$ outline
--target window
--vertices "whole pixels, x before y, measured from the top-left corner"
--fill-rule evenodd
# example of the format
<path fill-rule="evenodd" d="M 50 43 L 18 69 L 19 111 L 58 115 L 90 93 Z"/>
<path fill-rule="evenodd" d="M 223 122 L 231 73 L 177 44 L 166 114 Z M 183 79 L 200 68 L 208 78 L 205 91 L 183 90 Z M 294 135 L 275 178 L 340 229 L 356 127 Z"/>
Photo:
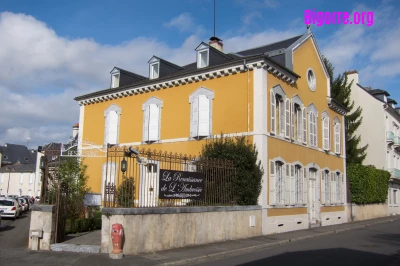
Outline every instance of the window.
<path fill-rule="evenodd" d="M 307 79 L 308 85 L 311 91 L 315 91 L 316 87 L 316 78 L 314 73 L 312 69 L 310 67 L 307 72 Z"/>
<path fill-rule="evenodd" d="M 33 182 L 34 175 L 35 174 L 31 173 L 29 175 L 29 184 L 32 184 Z"/>
<path fill-rule="evenodd" d="M 190 135 L 192 138 L 201 137 L 206 137 L 212 135 L 212 101 L 214 98 L 214 92 L 202 87 L 197 90 L 189 97 L 189 101 L 191 105 L 191 114 Z"/>
<path fill-rule="evenodd" d="M 117 74 L 113 74 L 112 77 L 112 88 L 116 88 L 119 87 L 120 74 L 118 72 Z"/>
<path fill-rule="evenodd" d="M 198 58 L 197 60 L 198 64 L 198 68 L 200 68 L 207 67 L 209 64 L 209 50 L 207 49 L 208 50 L 198 51 Z"/>
<path fill-rule="evenodd" d="M 309 113 L 309 142 L 310 146 L 315 147 L 317 147 L 317 117 L 315 112 L 311 111 Z"/>
<path fill-rule="evenodd" d="M 20 184 L 23 184 L 23 179 L 24 175 L 22 172 L 20 175 Z"/>
<path fill-rule="evenodd" d="M 339 204 L 344 203 L 343 200 L 343 183 L 342 174 L 341 174 L 338 172 L 336 172 L 336 204 Z"/>
<path fill-rule="evenodd" d="M 119 124 L 120 120 L 121 108 L 113 104 L 104 112 L 105 120 L 105 124 L 104 143 L 105 145 L 110 144 L 116 144 L 118 143 L 119 131 Z"/>
<path fill-rule="evenodd" d="M 276 202 L 279 206 L 280 205 L 284 204 L 284 164 L 281 162 L 277 162 L 275 163 L 276 175 L 275 181 L 276 193 Z"/>
<path fill-rule="evenodd" d="M 337 178 L 336 173 L 332 172 L 330 173 L 331 179 L 330 188 L 331 196 L 330 194 L 331 204 L 336 204 L 337 202 L 337 184 L 336 186 Z"/>
<path fill-rule="evenodd" d="M 278 135 L 283 137 L 290 138 L 290 112 L 290 99 L 284 99 L 282 92 L 274 92 L 275 86 L 271 91 L 271 100 L 270 104 L 271 110 L 271 133 Z"/>
<path fill-rule="evenodd" d="M 4 174 L 1 174 L 1 183 L 4 183 Z"/>
<path fill-rule="evenodd" d="M 150 65 L 150 79 L 154 79 L 159 77 L 159 69 L 160 65 L 157 61 L 157 63 L 154 63 Z"/>
<path fill-rule="evenodd" d="M 32 196 L 32 191 L 30 190 L 28 190 L 28 196 L 32 197 L 30 196 Z"/>
<path fill-rule="evenodd" d="M 303 204 L 303 185 L 304 187 L 303 180 L 303 171 L 300 165 L 295 165 L 294 168 L 295 174 L 294 172 L 295 178 L 295 203 L 298 204 Z"/>
<path fill-rule="evenodd" d="M 341 137 L 340 139 L 341 133 L 340 135 L 341 129 L 341 124 L 340 124 L 338 119 L 336 118 L 335 117 L 334 124 L 334 151 L 336 154 L 340 154 L 341 152 Z"/>
<path fill-rule="evenodd" d="M 323 171 L 321 171 L 321 190 L 322 188 L 321 197 L 322 195 L 321 203 L 324 204 L 329 205 L 331 202 L 330 181 L 330 177 L 328 169 Z"/>
<path fill-rule="evenodd" d="M 330 120 L 325 111 L 322 115 L 322 129 L 323 149 L 327 151 L 330 150 Z"/>
<path fill-rule="evenodd" d="M 150 99 L 145 102 L 142 106 L 143 113 L 143 142 L 150 142 L 159 141 L 160 139 L 161 112 L 161 108 L 163 105 L 163 101 L 155 97 L 151 97 Z"/>
<path fill-rule="evenodd" d="M 397 191 L 399 190 L 393 190 L 393 204 L 397 204 L 398 203 L 397 196 Z"/>
<path fill-rule="evenodd" d="M 102 183 L 101 185 L 102 189 L 101 191 L 102 195 L 102 199 L 104 199 L 104 201 L 113 201 L 112 195 L 110 196 L 106 199 L 105 196 L 105 189 L 104 185 L 116 185 L 116 178 L 117 164 L 115 163 L 107 162 L 109 163 L 104 163 L 102 166 Z"/>
<path fill-rule="evenodd" d="M 293 103 L 292 108 L 292 139 L 299 142 L 302 142 L 302 110 L 299 104 L 295 103 Z"/>

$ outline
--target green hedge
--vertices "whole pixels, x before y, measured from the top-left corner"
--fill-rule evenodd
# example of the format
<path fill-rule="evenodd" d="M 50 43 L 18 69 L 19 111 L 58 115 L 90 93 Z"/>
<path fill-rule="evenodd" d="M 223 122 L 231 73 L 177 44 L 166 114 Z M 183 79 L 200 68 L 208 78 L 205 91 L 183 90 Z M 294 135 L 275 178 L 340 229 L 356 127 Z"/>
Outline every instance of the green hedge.
<path fill-rule="evenodd" d="M 358 204 L 366 204 L 385 203 L 387 199 L 388 191 L 388 185 L 391 174 L 388 171 L 376 169 L 375 167 L 371 166 L 365 166 L 357 164 L 351 164 L 347 166 L 347 177 L 350 183 L 351 197 L 352 202 Z"/>
<path fill-rule="evenodd" d="M 86 232 L 94 230 L 101 229 L 102 220 L 101 219 L 101 215 L 100 218 L 91 218 L 85 219 L 67 220 L 66 223 L 66 234 L 70 234 L 77 233 Z"/>

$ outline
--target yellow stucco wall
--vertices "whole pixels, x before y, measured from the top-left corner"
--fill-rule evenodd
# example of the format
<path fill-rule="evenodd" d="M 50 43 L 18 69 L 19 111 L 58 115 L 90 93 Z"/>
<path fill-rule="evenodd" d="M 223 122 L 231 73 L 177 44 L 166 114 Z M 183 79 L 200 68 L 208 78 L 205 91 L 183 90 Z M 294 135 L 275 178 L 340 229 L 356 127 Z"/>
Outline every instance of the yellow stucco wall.
<path fill-rule="evenodd" d="M 150 97 L 154 96 L 164 101 L 161 113 L 161 120 L 160 139 L 171 141 L 178 138 L 187 138 L 187 140 L 167 143 L 155 143 L 148 145 L 139 145 L 143 147 L 170 152 L 194 155 L 198 155 L 206 140 L 189 140 L 190 132 L 190 109 L 189 96 L 199 88 L 204 87 L 214 91 L 214 99 L 212 105 L 212 133 L 216 135 L 220 134 L 249 132 L 253 130 L 253 71 L 246 72 L 174 87 L 107 101 L 85 106 L 84 117 L 83 139 L 98 145 L 103 145 L 104 139 L 104 127 L 105 123 L 104 112 L 112 103 L 122 108 L 120 119 L 119 138 L 119 144 L 138 142 L 142 142 L 143 115 L 142 106 Z M 106 158 L 88 158 L 84 161 L 88 164 L 89 185 L 95 193 L 101 191 L 102 164 L 106 162 Z M 251 143 L 253 138 L 248 138 Z"/>

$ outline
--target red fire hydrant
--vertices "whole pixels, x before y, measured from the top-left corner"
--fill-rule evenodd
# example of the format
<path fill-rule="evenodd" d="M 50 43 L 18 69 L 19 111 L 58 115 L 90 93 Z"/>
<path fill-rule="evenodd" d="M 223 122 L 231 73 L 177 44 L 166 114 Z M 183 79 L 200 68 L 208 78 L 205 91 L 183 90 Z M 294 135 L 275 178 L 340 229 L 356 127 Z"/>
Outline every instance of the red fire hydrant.
<path fill-rule="evenodd" d="M 114 254 L 118 254 L 122 253 L 122 249 L 123 231 L 122 224 L 114 224 L 112 225 L 111 238 L 112 236 L 113 249 L 112 253 Z"/>

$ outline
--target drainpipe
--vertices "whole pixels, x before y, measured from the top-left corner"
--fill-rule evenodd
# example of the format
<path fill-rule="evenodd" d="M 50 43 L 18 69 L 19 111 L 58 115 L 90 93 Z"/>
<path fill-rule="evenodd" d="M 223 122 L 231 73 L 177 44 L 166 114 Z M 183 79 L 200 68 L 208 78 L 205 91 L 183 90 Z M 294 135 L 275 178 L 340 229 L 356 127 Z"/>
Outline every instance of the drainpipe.
<path fill-rule="evenodd" d="M 243 62 L 244 68 L 247 73 L 247 131 L 248 135 L 250 131 L 250 110 L 249 93 L 249 72 L 247 68 L 246 61 L 246 59 L 243 59 Z"/>

